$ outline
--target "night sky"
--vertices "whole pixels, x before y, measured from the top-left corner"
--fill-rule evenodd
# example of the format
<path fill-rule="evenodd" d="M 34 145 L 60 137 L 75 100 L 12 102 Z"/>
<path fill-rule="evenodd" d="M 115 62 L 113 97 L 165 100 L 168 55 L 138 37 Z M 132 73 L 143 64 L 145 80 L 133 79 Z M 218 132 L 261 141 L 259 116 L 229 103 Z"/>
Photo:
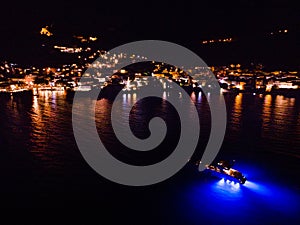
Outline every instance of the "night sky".
<path fill-rule="evenodd" d="M 245 63 L 256 62 L 279 68 L 287 66 L 293 67 L 298 66 L 300 49 L 299 40 L 300 16 L 298 7 L 291 1 L 272 1 L 266 2 L 258 1 L 245 0 L 241 1 L 183 1 L 179 2 L 145 1 L 136 2 L 124 1 L 120 3 L 113 1 L 82 1 L 78 4 L 74 1 L 54 1 L 34 3 L 26 1 L 19 3 L 14 2 L 2 3 L 0 17 L 1 36 L 0 41 L 0 61 L 7 60 L 19 63 L 45 64 L 56 61 L 47 61 L 47 51 L 41 50 L 41 36 L 39 32 L 42 26 L 50 25 L 57 43 L 69 44 L 73 35 L 90 35 L 100 37 L 96 47 L 107 50 L 130 41 L 149 39 L 157 39 L 171 41 L 185 46 L 194 51 L 210 65 L 215 65 L 233 63 Z M 234 37 L 237 42 L 213 46 L 201 46 L 201 41 L 205 39 Z M 281 29 L 289 29 L 287 36 L 270 37 L 269 33 Z"/>

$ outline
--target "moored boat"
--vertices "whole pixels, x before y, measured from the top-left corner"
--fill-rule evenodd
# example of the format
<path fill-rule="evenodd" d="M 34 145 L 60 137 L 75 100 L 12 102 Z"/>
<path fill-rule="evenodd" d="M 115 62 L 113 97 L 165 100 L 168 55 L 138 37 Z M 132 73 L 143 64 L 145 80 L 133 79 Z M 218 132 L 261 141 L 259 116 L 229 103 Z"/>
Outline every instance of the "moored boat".
<path fill-rule="evenodd" d="M 206 165 L 206 171 L 210 172 L 223 178 L 224 178 L 237 181 L 242 184 L 244 184 L 245 183 L 247 179 L 246 178 L 241 172 L 237 170 L 232 168 L 234 163 L 234 160 L 233 162 L 229 162 L 224 160 L 222 160 L 215 164 Z M 200 162 L 197 162 L 198 166 Z"/>

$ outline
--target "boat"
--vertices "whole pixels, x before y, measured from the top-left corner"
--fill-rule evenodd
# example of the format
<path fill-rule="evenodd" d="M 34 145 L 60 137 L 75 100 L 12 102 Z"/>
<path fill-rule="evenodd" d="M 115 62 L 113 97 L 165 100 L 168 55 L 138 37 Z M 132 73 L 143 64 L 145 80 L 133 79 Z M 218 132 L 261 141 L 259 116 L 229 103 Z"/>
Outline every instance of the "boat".
<path fill-rule="evenodd" d="M 231 162 L 225 160 L 221 160 L 216 164 L 205 165 L 207 173 L 208 172 L 210 172 L 223 178 L 224 178 L 236 181 L 242 184 L 244 184 L 246 181 L 247 180 L 245 176 L 239 171 L 233 168 L 232 168 L 234 164 L 235 161 L 234 160 Z M 200 161 L 199 161 L 195 164 L 200 165 L 198 164 L 202 162 Z"/>

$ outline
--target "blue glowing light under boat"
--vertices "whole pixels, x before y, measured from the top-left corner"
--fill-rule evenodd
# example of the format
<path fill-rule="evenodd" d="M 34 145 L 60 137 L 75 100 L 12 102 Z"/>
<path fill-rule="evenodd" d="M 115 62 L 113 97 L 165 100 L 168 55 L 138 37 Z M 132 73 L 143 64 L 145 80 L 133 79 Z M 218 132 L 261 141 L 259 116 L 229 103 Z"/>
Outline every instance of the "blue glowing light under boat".
<path fill-rule="evenodd" d="M 205 172 L 207 172 L 215 176 L 220 178 L 224 178 L 226 180 L 233 182 L 237 182 L 241 184 L 243 184 L 245 183 L 247 179 L 246 178 L 241 172 L 237 170 L 232 168 L 234 163 L 234 159 L 232 162 L 225 161 L 224 160 L 220 161 L 216 164 L 215 165 L 211 164 L 210 165 L 206 165 L 206 169 Z M 201 163 L 202 162 L 197 162 L 197 164 Z"/>
<path fill-rule="evenodd" d="M 184 205 L 181 210 L 186 212 L 184 219 L 188 221 L 192 224 L 199 224 L 199 221 L 208 224 L 229 224 L 225 222 L 229 220 L 231 225 L 250 224 L 300 224 L 299 210 L 300 208 L 300 197 L 295 188 L 288 186 L 282 180 L 281 182 L 270 180 L 264 169 L 256 165 L 250 165 L 240 163 L 237 168 L 245 173 L 248 179 L 244 184 L 242 184 L 225 176 L 219 173 L 213 173 L 217 176 L 207 176 L 208 171 L 199 174 L 199 179 L 194 180 L 194 182 L 189 184 L 186 193 Z"/>

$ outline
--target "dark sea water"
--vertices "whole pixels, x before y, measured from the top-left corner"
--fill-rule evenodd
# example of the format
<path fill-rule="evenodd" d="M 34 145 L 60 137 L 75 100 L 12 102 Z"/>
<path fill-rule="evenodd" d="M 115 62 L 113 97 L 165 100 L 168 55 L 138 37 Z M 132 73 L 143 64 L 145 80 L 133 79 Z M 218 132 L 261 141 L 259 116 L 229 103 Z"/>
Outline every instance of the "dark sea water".
<path fill-rule="evenodd" d="M 38 221 L 42 224 L 164 224 L 300 224 L 300 99 L 281 96 L 242 94 L 224 94 L 228 115 L 227 129 L 223 145 L 217 157 L 236 160 L 235 167 L 246 175 L 248 180 L 243 186 L 203 173 L 199 173 L 194 162 L 200 159 L 209 136 L 210 122 L 209 99 L 200 94 L 191 96 L 199 113 L 201 124 L 201 132 L 199 144 L 190 162 L 178 173 L 164 182 L 144 187 L 125 186 L 111 182 L 97 174 L 84 160 L 77 147 L 72 128 L 72 98 L 65 93 L 45 91 L 38 96 L 0 96 L 0 171 L 1 177 L 0 196 L 1 216 L 13 214 L 11 220 L 19 219 L 23 221 Z M 125 162 L 137 165 L 147 165 L 165 159 L 176 146 L 180 129 L 178 114 L 167 101 L 159 99 L 150 99 L 137 103 L 130 116 L 130 125 L 135 135 L 140 138 L 147 138 L 150 134 L 146 124 L 154 115 L 162 117 L 168 125 L 168 134 L 158 149 L 142 154 L 131 151 L 122 145 L 115 137 L 109 120 L 113 99 L 98 99 L 96 106 L 96 122 L 100 138 L 112 155 Z M 128 103 L 136 98 L 135 93 L 123 93 L 123 108 L 128 107 Z M 38 215 L 43 219 L 37 220 Z"/>

